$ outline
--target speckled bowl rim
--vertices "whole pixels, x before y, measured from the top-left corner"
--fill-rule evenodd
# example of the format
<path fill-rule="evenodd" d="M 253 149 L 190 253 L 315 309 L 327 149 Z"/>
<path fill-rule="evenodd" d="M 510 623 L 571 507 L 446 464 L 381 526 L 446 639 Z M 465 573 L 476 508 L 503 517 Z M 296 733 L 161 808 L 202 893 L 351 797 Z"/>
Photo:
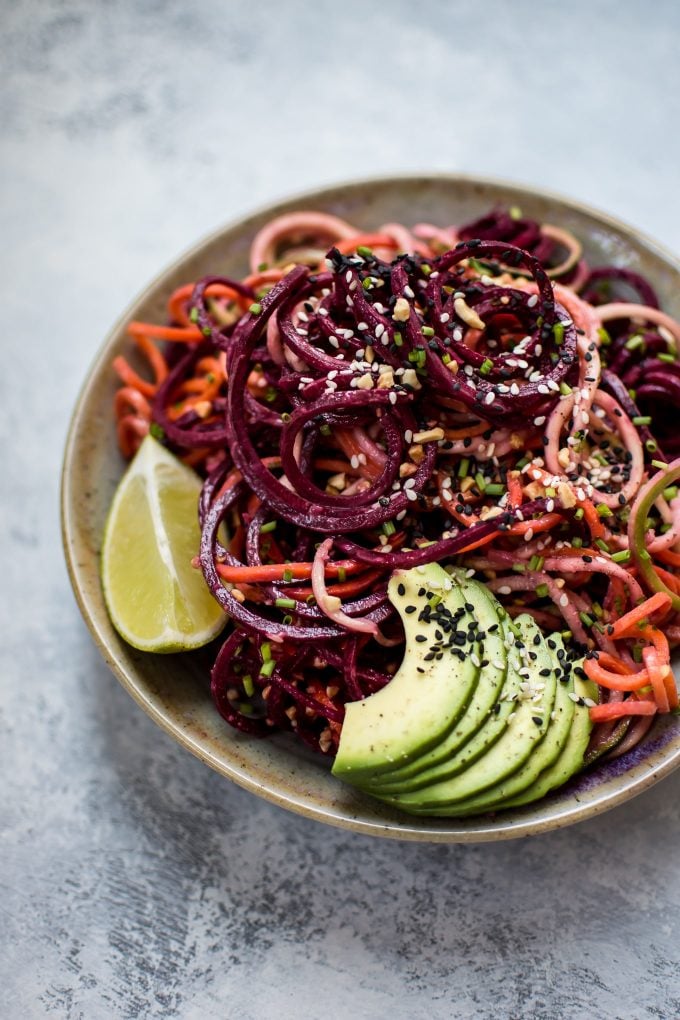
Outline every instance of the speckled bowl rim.
<path fill-rule="evenodd" d="M 286 779 L 264 781 L 258 770 L 240 768 L 238 755 L 226 740 L 224 753 L 217 755 L 200 733 L 177 723 L 159 696 L 140 682 L 139 677 L 106 631 L 108 620 L 102 601 L 88 591 L 86 571 L 92 570 L 97 553 L 84 547 L 76 528 L 76 494 L 73 489 L 78 449 L 86 423 L 86 406 L 98 376 L 110 363 L 114 349 L 121 344 L 125 326 L 147 295 L 219 239 L 245 231 L 251 222 L 297 208 L 328 208 L 339 195 L 371 189 L 425 186 L 498 191 L 518 204 L 535 200 L 554 204 L 573 214 L 585 216 L 626 241 L 632 252 L 643 252 L 662 261 L 680 285 L 680 260 L 646 234 L 588 205 L 550 190 L 508 180 L 463 174 L 425 173 L 388 175 L 329 184 L 266 204 L 211 232 L 181 254 L 144 287 L 114 324 L 96 355 L 77 398 L 67 435 L 61 478 L 61 529 L 67 568 L 78 606 L 103 658 L 123 686 L 155 723 L 207 765 L 247 790 L 279 806 L 309 818 L 363 834 L 395 839 L 439 843 L 485 842 L 540 834 L 585 820 L 626 802 L 667 776 L 680 766 L 680 731 L 671 725 L 663 726 L 636 761 L 624 769 L 613 762 L 610 779 L 594 781 L 595 792 L 584 800 L 579 799 L 589 787 L 572 792 L 570 787 L 528 808 L 502 813 L 494 818 L 460 819 L 417 818 L 384 810 L 381 804 L 347 791 L 347 802 L 297 792 Z M 289 748 L 281 746 L 282 774 L 289 763 Z"/>

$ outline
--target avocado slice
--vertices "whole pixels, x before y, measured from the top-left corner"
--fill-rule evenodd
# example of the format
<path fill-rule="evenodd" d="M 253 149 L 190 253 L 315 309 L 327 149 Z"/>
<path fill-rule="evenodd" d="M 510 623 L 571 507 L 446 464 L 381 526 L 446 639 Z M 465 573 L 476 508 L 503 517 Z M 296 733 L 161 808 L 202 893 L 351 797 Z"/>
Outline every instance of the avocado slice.
<path fill-rule="evenodd" d="M 595 700 L 597 696 L 597 687 L 594 683 L 579 675 L 580 671 L 577 665 L 572 669 L 574 693 L 581 700 L 575 704 L 573 719 L 567 740 L 557 759 L 537 777 L 535 781 L 521 793 L 498 805 L 498 809 L 515 807 L 535 801 L 567 782 L 584 767 L 584 760 L 592 729 L 592 724 L 585 699 Z"/>
<path fill-rule="evenodd" d="M 534 619 L 527 616 L 517 620 L 522 637 L 516 644 L 522 661 L 521 669 L 529 688 L 534 694 L 514 702 L 514 710 L 507 716 L 507 724 L 499 738 L 493 742 L 487 751 L 459 772 L 456 761 L 451 765 L 440 766 L 440 779 L 425 787 L 415 788 L 410 791 L 389 795 L 369 783 L 363 786 L 366 791 L 404 810 L 419 814 L 454 814 L 460 802 L 477 795 L 497 784 L 520 768 L 526 761 L 547 733 L 557 691 L 557 681 L 553 657 Z M 455 773 L 447 773 L 447 767 L 453 769 Z M 460 753 L 465 754 L 466 744 Z M 478 733 L 469 743 L 478 738 Z"/>
<path fill-rule="evenodd" d="M 455 812 L 458 817 L 493 810 L 527 790 L 544 770 L 550 767 L 559 756 L 568 739 L 575 711 L 574 692 L 574 675 L 571 663 L 567 659 L 561 636 L 556 634 L 549 639 L 555 646 L 556 655 L 554 660 L 557 683 L 555 701 L 547 731 L 544 737 L 536 746 L 520 769 L 482 793 L 456 805 Z"/>
<path fill-rule="evenodd" d="M 467 616 L 465 594 L 461 585 L 435 563 L 405 571 L 394 571 L 388 586 L 388 595 L 402 619 L 406 636 L 406 648 L 402 665 L 388 685 L 366 699 L 348 704 L 338 750 L 332 770 L 333 774 L 357 786 L 369 783 L 377 776 L 394 768 L 397 763 L 407 763 L 425 754 L 445 736 L 466 709 L 480 677 L 480 644 L 475 634 L 458 656 L 444 649 L 439 636 L 442 621 L 451 627 Z"/>
<path fill-rule="evenodd" d="M 447 775 L 454 772 L 448 767 L 461 747 L 483 726 L 485 737 L 474 745 L 477 758 L 500 735 L 512 710 L 511 693 L 519 694 L 519 684 L 523 679 L 514 667 L 514 660 L 519 666 L 519 658 L 512 645 L 519 632 L 496 599 L 481 583 L 467 579 L 463 571 L 455 571 L 450 575 L 460 584 L 466 599 L 466 615 L 446 637 L 446 643 L 456 648 L 455 640 L 461 640 L 467 628 L 477 624 L 477 629 L 483 636 L 481 643 L 481 671 L 479 680 L 465 712 L 446 736 L 424 755 L 404 766 L 400 766 L 375 780 L 382 791 L 397 792 L 427 785 L 436 780 L 438 774 L 437 765 L 447 767 Z M 456 760 L 459 772 L 473 759 L 469 754 L 461 754 Z"/>

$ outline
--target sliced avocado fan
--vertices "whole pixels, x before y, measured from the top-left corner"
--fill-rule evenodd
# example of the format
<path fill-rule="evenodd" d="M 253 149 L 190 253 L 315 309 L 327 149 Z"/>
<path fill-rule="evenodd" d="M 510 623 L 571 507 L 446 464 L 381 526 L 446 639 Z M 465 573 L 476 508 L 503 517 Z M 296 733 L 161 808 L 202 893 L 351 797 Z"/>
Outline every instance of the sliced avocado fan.
<path fill-rule="evenodd" d="M 364 792 L 413 814 L 460 816 L 484 813 L 529 803 L 567 781 L 582 768 L 591 728 L 586 698 L 592 698 L 594 686 L 585 681 L 581 663 L 571 663 L 558 634 L 545 639 L 531 616 L 523 615 L 512 622 L 501 605 L 482 583 L 466 578 L 464 572 L 431 565 L 393 573 L 387 593 L 403 619 L 407 645 L 402 665 L 389 685 L 370 697 L 348 705 L 333 773 Z"/>

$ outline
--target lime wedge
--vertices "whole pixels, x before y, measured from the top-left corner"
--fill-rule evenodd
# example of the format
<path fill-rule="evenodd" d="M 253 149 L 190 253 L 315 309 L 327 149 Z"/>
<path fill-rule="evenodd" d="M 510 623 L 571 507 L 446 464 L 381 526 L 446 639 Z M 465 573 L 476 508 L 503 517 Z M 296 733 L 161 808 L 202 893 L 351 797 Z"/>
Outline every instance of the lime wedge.
<path fill-rule="evenodd" d="M 207 588 L 202 573 L 190 564 L 199 551 L 200 535 L 197 509 L 201 480 L 195 472 L 184 465 L 151 436 L 147 435 L 118 486 L 109 513 L 104 536 L 101 565 L 104 596 L 111 620 L 119 634 L 132 646 L 144 651 L 167 653 L 197 648 L 211 641 L 225 625 L 226 616 Z"/>

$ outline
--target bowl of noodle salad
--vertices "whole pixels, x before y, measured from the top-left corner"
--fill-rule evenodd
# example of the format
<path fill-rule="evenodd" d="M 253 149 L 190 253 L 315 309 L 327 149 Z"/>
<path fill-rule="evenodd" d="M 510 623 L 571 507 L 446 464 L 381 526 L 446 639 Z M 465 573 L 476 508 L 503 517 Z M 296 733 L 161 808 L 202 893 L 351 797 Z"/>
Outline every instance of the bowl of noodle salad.
<path fill-rule="evenodd" d="M 503 182 L 443 175 L 354 182 L 296 196 L 220 230 L 191 249 L 143 290 L 114 327 L 90 370 L 75 409 L 64 461 L 61 517 L 67 561 L 81 610 L 110 668 L 149 715 L 196 756 L 241 786 L 290 810 L 363 833 L 414 840 L 464 842 L 523 836 L 570 824 L 623 802 L 671 772 L 680 763 L 678 696 L 671 663 L 680 635 L 680 442 L 676 413 L 680 392 L 680 264 L 654 242 L 599 212 L 552 194 Z M 433 563 L 485 584 L 510 620 L 528 614 L 544 635 L 559 634 L 566 657 L 594 687 L 587 708 L 592 729 L 579 775 L 535 803 L 472 817 L 413 817 L 350 788 L 330 774 L 347 707 L 388 687 L 404 656 L 404 630 L 386 591 L 392 573 Z M 200 476 L 200 542 L 193 562 L 229 620 L 220 638 L 198 651 L 164 656 L 137 651 L 120 638 L 109 620 L 100 584 L 99 561 L 105 517 L 125 467 L 149 433 Z"/>

